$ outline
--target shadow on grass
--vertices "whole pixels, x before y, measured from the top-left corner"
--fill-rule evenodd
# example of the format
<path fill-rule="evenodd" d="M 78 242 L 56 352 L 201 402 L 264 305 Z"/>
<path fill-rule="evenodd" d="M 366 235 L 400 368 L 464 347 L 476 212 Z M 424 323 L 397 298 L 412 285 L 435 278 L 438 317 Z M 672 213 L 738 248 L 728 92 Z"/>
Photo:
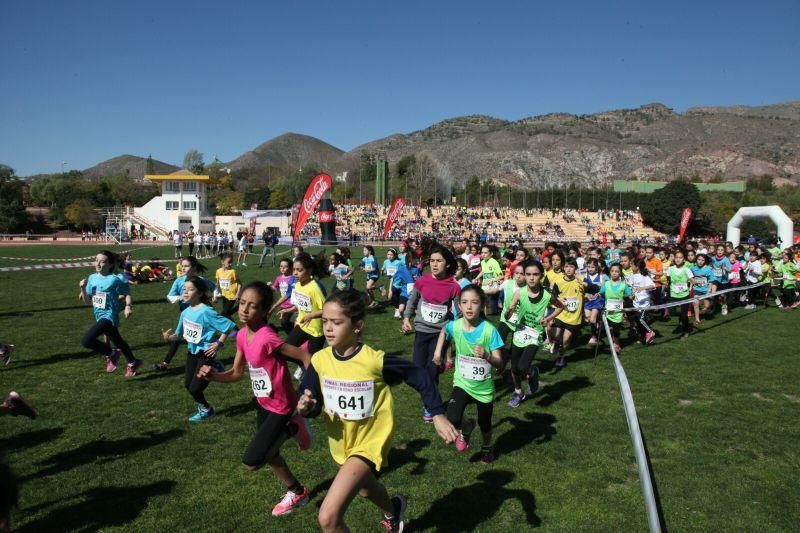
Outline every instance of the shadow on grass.
<path fill-rule="evenodd" d="M 536 502 L 534 494 L 528 490 L 507 488 L 506 486 L 515 479 L 515 474 L 509 471 L 499 470 L 490 470 L 477 475 L 478 482 L 468 486 L 456 488 L 446 495 L 432 502 L 427 511 L 409 524 L 414 531 L 429 529 L 452 532 L 472 531 L 476 529 L 484 522 L 490 521 L 504 503 L 511 498 L 517 500 L 523 509 L 528 527 L 540 527 L 541 520 L 536 513 Z"/>
<path fill-rule="evenodd" d="M 248 413 L 252 413 L 255 414 L 256 410 L 255 406 L 257 402 L 253 399 L 249 400 L 249 401 L 239 404 L 227 407 L 223 409 L 216 411 L 216 414 L 228 417 L 233 417 Z"/>
<path fill-rule="evenodd" d="M 5 317 L 27 317 L 32 316 L 37 313 L 42 313 L 58 311 L 66 311 L 80 309 L 89 309 L 90 305 L 81 303 L 80 305 L 57 307 L 46 307 L 38 309 L 26 310 L 19 310 L 0 313 L 0 318 Z M 137 300 L 134 302 L 136 306 L 164 303 L 168 300 L 159 298 L 157 299 Z"/>
<path fill-rule="evenodd" d="M 16 530 L 20 532 L 65 531 L 95 531 L 107 528 L 122 526 L 136 519 L 145 508 L 150 497 L 170 493 L 177 484 L 174 480 L 163 480 L 151 484 L 135 486 L 126 486 L 96 487 L 67 498 L 62 498 L 29 508 L 25 509 L 26 512 L 33 513 L 45 508 L 65 503 L 69 503 L 52 511 L 44 517 L 33 521 Z"/>
<path fill-rule="evenodd" d="M 70 470 L 74 468 L 99 461 L 105 463 L 122 458 L 127 458 L 130 454 L 162 444 L 183 434 L 181 430 L 173 430 L 161 433 L 148 432 L 145 436 L 130 437 L 117 440 L 108 440 L 102 439 L 90 442 L 69 451 L 59 453 L 36 463 L 45 468 L 22 479 L 23 480 L 59 474 Z"/>
<path fill-rule="evenodd" d="M 414 466 L 410 473 L 413 475 L 419 475 L 424 473 L 425 467 L 430 460 L 417 455 L 421 450 L 430 445 L 431 441 L 428 439 L 415 439 L 406 443 L 401 443 L 391 448 L 388 455 L 388 467 L 383 470 L 382 474 L 398 469 L 409 463 L 414 463 Z"/>
<path fill-rule="evenodd" d="M 586 376 L 577 376 L 567 380 L 559 381 L 559 382 L 545 386 L 536 394 L 543 396 L 536 402 L 538 406 L 547 407 L 555 403 L 568 393 L 590 387 L 595 385 Z"/>
<path fill-rule="evenodd" d="M 136 381 L 148 381 L 158 379 L 180 376 L 183 376 L 185 372 L 185 368 L 182 366 L 178 367 L 173 367 L 163 371 L 152 370 L 146 374 L 142 376 L 137 378 Z"/>
<path fill-rule="evenodd" d="M 508 422 L 513 427 L 495 439 L 494 450 L 497 456 L 511 453 L 532 443 L 538 445 L 550 442 L 557 431 L 554 425 L 557 419 L 552 415 L 541 413 L 529 412 L 525 414 L 526 420 L 508 416 L 495 423 L 494 428 Z"/>
<path fill-rule="evenodd" d="M 0 451 L 14 451 L 20 449 L 27 449 L 57 439 L 64 432 L 64 428 L 49 428 L 21 433 L 9 438 L 0 439 Z"/>
<path fill-rule="evenodd" d="M 61 363 L 65 361 L 97 358 L 98 366 L 98 370 L 105 367 L 105 357 L 90 351 L 83 350 L 78 352 L 59 353 L 43 358 L 33 360 L 17 361 L 8 366 L 3 369 L 4 372 L 20 369 L 47 365 Z"/>

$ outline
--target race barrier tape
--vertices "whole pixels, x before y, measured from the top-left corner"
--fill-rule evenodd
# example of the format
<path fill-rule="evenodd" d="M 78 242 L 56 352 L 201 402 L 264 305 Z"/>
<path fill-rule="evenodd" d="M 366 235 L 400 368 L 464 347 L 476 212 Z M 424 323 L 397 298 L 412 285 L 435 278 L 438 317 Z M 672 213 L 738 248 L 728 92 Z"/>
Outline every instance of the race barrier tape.
<path fill-rule="evenodd" d="M 619 386 L 631 438 L 634 449 L 647 515 L 650 533 L 661 533 L 661 523 L 658 506 L 656 502 L 654 489 L 647 456 L 632 394 L 626 374 L 616 351 L 608 322 L 604 313 L 602 319 L 611 350 L 615 371 Z"/>
<path fill-rule="evenodd" d="M 764 281 L 754 284 L 748 285 L 744 285 L 740 287 L 735 287 L 714 292 L 710 292 L 704 295 L 697 296 L 679 301 L 642 308 L 631 307 L 622 309 L 623 312 L 631 312 L 654 311 L 676 307 L 688 304 L 705 299 L 717 297 L 717 296 L 731 292 L 746 290 L 770 284 L 774 281 L 779 281 L 784 278 L 773 278 L 773 281 Z"/>

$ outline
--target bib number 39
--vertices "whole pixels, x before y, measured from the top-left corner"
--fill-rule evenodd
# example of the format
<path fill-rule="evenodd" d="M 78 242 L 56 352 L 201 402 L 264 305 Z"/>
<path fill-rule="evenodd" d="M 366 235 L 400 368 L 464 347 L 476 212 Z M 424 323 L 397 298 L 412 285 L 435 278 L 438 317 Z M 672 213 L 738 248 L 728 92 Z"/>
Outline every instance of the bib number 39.
<path fill-rule="evenodd" d="M 358 381 L 340 380 L 322 377 L 322 385 L 325 409 L 333 415 L 345 420 L 362 420 L 372 416 L 374 408 L 374 381 Z"/>
<path fill-rule="evenodd" d="M 491 365 L 485 360 L 481 358 L 462 355 L 458 355 L 458 369 L 462 378 L 474 381 L 483 381 L 491 378 Z"/>

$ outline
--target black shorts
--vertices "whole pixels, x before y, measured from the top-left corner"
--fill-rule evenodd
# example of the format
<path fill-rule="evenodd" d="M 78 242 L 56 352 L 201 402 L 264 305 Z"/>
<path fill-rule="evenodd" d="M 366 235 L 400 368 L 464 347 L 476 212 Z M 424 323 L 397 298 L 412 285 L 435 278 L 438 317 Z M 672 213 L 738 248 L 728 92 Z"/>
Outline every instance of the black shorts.
<path fill-rule="evenodd" d="M 553 319 L 553 324 L 555 328 L 563 329 L 571 333 L 575 333 L 580 329 L 580 325 L 568 324 L 563 322 L 557 318 Z"/>
<path fill-rule="evenodd" d="M 524 348 L 516 346 L 512 344 L 511 349 L 511 370 L 518 373 L 526 373 L 529 371 L 535 355 L 539 347 L 535 345 L 530 345 Z"/>

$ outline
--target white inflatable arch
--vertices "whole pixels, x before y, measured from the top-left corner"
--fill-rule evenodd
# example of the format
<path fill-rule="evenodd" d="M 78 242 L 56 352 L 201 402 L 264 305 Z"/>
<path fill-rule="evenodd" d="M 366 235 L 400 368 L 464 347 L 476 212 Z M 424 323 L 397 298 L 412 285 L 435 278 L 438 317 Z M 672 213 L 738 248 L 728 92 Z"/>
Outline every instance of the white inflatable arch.
<path fill-rule="evenodd" d="M 771 206 L 762 206 L 742 207 L 737 212 L 729 221 L 727 227 L 727 241 L 731 241 L 735 247 L 740 243 L 741 235 L 741 226 L 744 220 L 750 218 L 769 218 L 777 227 L 777 234 L 781 241 L 780 248 L 785 249 L 793 245 L 793 222 L 779 206 L 773 205 Z"/>

